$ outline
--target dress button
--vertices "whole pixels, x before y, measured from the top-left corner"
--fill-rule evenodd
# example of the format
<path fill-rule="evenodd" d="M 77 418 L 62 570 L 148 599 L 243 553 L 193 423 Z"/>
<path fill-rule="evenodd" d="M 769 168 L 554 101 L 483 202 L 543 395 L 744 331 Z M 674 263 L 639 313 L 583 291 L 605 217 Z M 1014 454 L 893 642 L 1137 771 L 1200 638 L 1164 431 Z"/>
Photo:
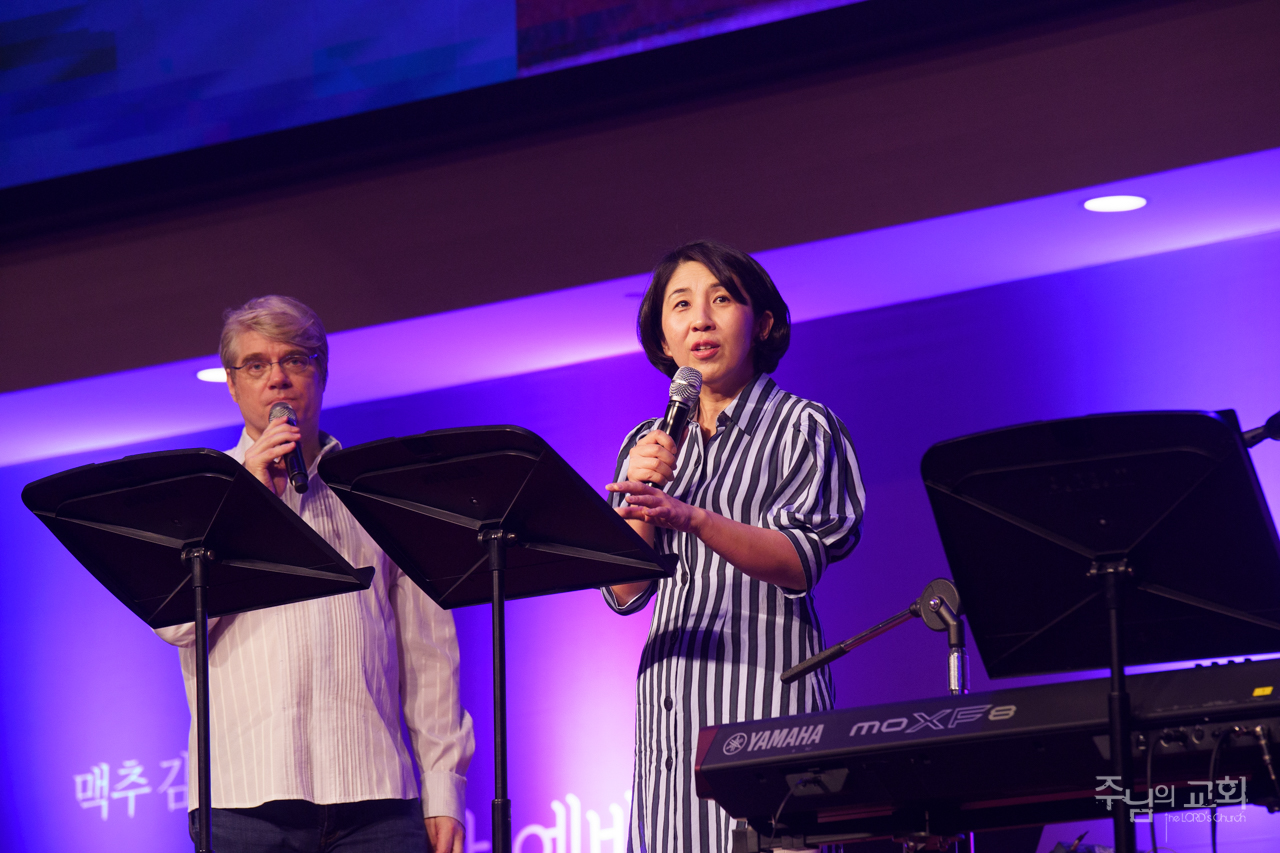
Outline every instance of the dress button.
<path fill-rule="evenodd" d="M 665 762 L 665 766 L 667 770 L 671 770 L 673 767 L 673 759 L 670 757 L 668 757 Z"/>
<path fill-rule="evenodd" d="M 669 711 L 673 709 L 674 703 L 671 697 L 666 697 L 663 702 L 665 709 Z"/>

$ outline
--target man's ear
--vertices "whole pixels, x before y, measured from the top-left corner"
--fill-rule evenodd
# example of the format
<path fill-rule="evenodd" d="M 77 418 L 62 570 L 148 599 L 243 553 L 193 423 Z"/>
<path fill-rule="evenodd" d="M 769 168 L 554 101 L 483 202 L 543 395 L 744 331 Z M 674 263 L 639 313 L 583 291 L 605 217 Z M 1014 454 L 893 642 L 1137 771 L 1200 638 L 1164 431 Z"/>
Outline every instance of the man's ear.
<path fill-rule="evenodd" d="M 226 380 L 229 393 L 233 400 L 238 404 L 238 398 L 237 387 L 234 379 L 229 371 L 227 371 L 227 380 Z"/>

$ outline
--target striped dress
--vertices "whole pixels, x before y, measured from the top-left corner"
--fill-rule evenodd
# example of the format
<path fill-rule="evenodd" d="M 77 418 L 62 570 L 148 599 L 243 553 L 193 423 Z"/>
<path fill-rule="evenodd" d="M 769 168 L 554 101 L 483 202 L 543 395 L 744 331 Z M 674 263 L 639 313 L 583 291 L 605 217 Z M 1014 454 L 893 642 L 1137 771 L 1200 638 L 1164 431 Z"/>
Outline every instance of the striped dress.
<path fill-rule="evenodd" d="M 719 416 L 715 435 L 706 440 L 696 425 L 691 426 L 678 455 L 675 479 L 665 490 L 681 500 L 739 521 L 783 532 L 797 548 L 810 591 L 789 590 L 746 577 L 692 535 L 658 528 L 654 548 L 680 558 L 675 577 L 650 584 L 647 592 L 620 608 L 607 587 L 604 598 L 618 613 L 634 613 L 656 596 L 652 626 L 638 671 L 636 745 L 629 850 L 633 852 L 729 851 L 731 820 L 714 802 L 696 797 L 693 773 L 698 731 L 703 726 L 829 709 L 833 703 L 829 673 L 824 669 L 793 685 L 780 684 L 779 674 L 824 647 L 811 592 L 828 564 L 847 556 L 858 540 L 865 495 L 851 441 L 843 423 L 826 408 L 782 391 L 769 377 L 759 374 Z M 630 432 L 619 455 L 616 479 L 625 479 L 629 450 L 657 424 L 651 419 Z M 613 494 L 615 507 L 623 495 Z"/>

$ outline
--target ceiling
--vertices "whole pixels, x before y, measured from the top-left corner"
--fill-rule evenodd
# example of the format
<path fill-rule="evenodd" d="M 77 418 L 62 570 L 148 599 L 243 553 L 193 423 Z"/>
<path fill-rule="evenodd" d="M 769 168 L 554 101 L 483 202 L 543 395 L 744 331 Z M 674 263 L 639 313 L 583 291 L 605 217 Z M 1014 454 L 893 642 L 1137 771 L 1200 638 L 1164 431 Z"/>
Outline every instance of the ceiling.
<path fill-rule="evenodd" d="M 1280 3 L 1205 1 L 1092 4 L 1087 11 L 998 26 L 798 70 L 783 63 L 770 79 L 682 89 L 668 99 L 638 96 L 618 108 L 416 153 L 213 194 L 184 196 L 181 203 L 135 206 L 85 222 L 23 233 L 0 246 L 0 393 L 200 357 L 214 350 L 223 310 L 266 292 L 288 293 L 316 307 L 333 331 L 358 329 L 640 274 L 667 248 L 696 236 L 712 236 L 758 252 L 927 220 L 1280 147 Z M 885 8 L 872 1 L 848 8 Z"/>

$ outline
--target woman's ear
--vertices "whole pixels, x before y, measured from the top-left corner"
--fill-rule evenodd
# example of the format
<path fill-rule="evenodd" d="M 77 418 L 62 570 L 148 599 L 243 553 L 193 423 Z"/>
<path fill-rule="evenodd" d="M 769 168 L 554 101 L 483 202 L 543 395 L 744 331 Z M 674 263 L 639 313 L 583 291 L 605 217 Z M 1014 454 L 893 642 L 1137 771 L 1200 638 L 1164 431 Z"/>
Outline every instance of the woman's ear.
<path fill-rule="evenodd" d="M 767 339 L 771 331 L 774 320 L 772 313 L 766 310 L 756 319 L 756 340 L 763 341 Z"/>

